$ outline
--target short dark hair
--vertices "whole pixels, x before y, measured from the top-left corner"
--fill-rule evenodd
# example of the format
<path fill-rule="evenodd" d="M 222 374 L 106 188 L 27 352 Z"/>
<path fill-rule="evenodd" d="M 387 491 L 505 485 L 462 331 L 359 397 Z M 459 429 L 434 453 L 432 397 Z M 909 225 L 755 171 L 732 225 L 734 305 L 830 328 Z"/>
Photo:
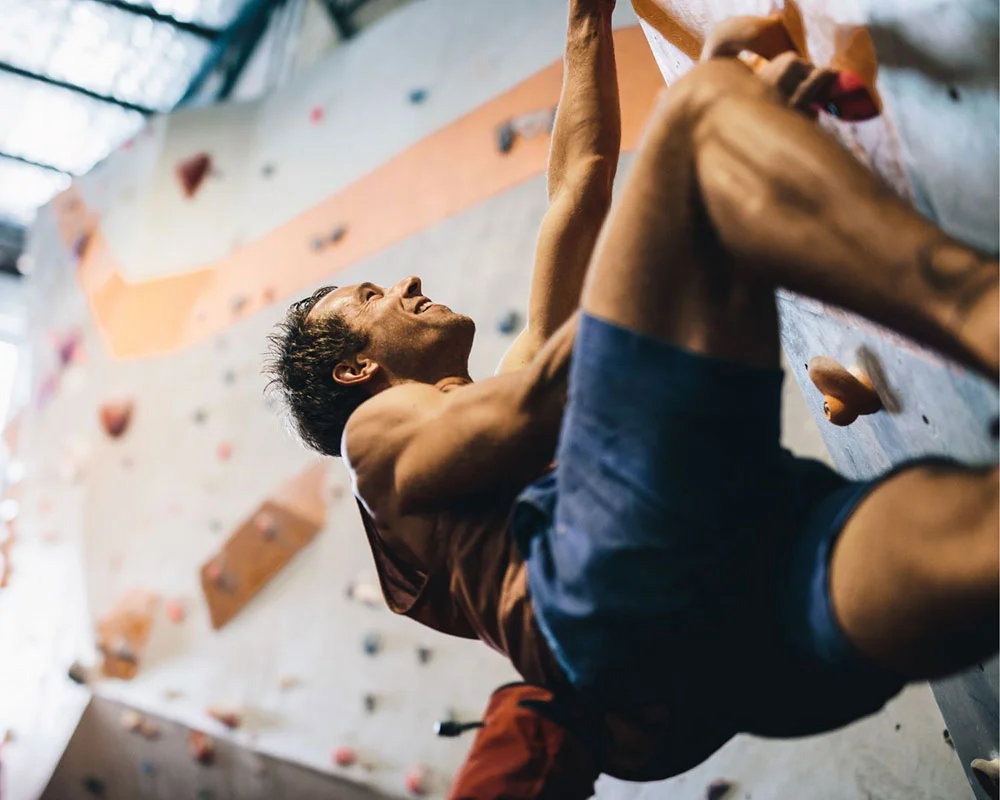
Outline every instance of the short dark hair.
<path fill-rule="evenodd" d="M 355 409 L 369 397 L 368 391 L 364 385 L 344 386 L 333 379 L 333 369 L 337 363 L 358 353 L 368 345 L 368 336 L 352 329 L 339 315 L 331 314 L 318 319 L 309 319 L 310 312 L 320 300 L 338 287 L 326 286 L 290 306 L 285 318 L 269 336 L 268 358 L 263 372 L 271 378 L 267 388 L 278 395 L 286 407 L 291 427 L 308 447 L 323 454 L 340 457 L 342 435 L 348 419 Z"/>

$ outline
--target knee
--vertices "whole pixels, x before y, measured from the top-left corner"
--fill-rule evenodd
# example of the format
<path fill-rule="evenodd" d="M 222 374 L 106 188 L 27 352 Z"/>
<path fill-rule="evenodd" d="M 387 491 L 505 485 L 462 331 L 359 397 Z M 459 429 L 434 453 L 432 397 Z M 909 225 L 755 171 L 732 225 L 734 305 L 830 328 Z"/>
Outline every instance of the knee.
<path fill-rule="evenodd" d="M 654 113 L 654 124 L 666 124 L 673 128 L 680 122 L 696 123 L 712 108 L 725 98 L 734 95 L 749 95 L 760 94 L 766 88 L 763 83 L 754 77 L 746 67 L 734 59 L 715 59 L 696 65 L 691 71 L 675 83 L 660 91 Z"/>

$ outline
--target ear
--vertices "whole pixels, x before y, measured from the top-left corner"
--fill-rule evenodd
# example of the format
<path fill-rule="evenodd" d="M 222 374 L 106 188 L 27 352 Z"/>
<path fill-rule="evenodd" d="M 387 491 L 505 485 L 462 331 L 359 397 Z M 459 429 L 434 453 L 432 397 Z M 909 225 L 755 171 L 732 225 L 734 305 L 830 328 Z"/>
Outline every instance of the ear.
<path fill-rule="evenodd" d="M 380 369 L 379 365 L 368 357 L 358 355 L 351 359 L 339 362 L 334 368 L 333 377 L 336 382 L 346 386 L 363 384 L 371 381 Z"/>

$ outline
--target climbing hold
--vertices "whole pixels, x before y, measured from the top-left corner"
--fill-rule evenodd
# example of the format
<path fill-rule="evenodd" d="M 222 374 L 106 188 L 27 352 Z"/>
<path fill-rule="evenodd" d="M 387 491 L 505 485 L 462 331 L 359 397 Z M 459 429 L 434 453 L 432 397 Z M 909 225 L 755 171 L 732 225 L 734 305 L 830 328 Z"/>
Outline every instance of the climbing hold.
<path fill-rule="evenodd" d="M 813 383 L 822 394 L 824 399 L 823 410 L 828 420 L 835 425 L 844 426 L 851 424 L 861 415 L 873 414 L 882 407 L 881 401 L 869 378 L 857 368 L 846 369 L 833 359 L 825 356 L 817 356 L 808 363 L 808 374 Z"/>
<path fill-rule="evenodd" d="M 196 409 L 192 416 L 193 421 L 197 424 L 203 424 L 207 419 L 207 413 L 204 409 L 198 408 L 200 409 Z"/>
<path fill-rule="evenodd" d="M 357 762 L 357 753 L 352 747 L 340 746 L 332 754 L 332 759 L 334 763 L 341 767 L 349 767 L 353 765 Z"/>
<path fill-rule="evenodd" d="M 242 714 L 235 709 L 226 707 L 210 706 L 207 710 L 207 714 L 231 730 L 234 730 L 242 725 Z"/>
<path fill-rule="evenodd" d="M 186 614 L 185 606 L 178 600 L 171 600 L 166 602 L 165 609 L 168 617 L 173 623 L 178 624 L 184 621 Z"/>
<path fill-rule="evenodd" d="M 297 687 L 300 682 L 296 676 L 288 675 L 280 677 L 279 684 L 281 689 L 286 691 Z"/>
<path fill-rule="evenodd" d="M 324 119 L 325 115 L 325 109 L 321 106 L 317 105 L 310 110 L 309 117 L 310 123 L 316 125 L 321 123 Z"/>
<path fill-rule="evenodd" d="M 376 708 L 377 704 L 377 700 L 374 694 L 364 694 L 364 705 L 367 712 L 372 713 Z"/>
<path fill-rule="evenodd" d="M 159 738 L 160 732 L 159 726 L 154 722 L 147 718 L 143 720 L 138 729 L 138 733 L 148 740 L 154 740 Z"/>
<path fill-rule="evenodd" d="M 127 709 L 122 712 L 121 719 L 121 725 L 123 729 L 133 733 L 138 733 L 144 721 L 143 715 L 134 709 Z"/>
<path fill-rule="evenodd" d="M 223 375 L 223 380 L 227 385 L 231 385 L 235 383 L 237 379 L 237 374 L 235 370 L 230 369 L 225 371 Z"/>
<path fill-rule="evenodd" d="M 231 457 L 233 450 L 232 444 L 228 442 L 221 442 L 217 447 L 217 455 L 219 459 L 224 461 L 229 459 Z"/>
<path fill-rule="evenodd" d="M 382 647 L 382 640 L 379 634 L 371 631 L 370 633 L 366 634 L 363 640 L 363 648 L 366 655 L 373 656 L 377 655 L 380 651 Z"/>
<path fill-rule="evenodd" d="M 152 776 L 155 772 L 155 768 L 152 762 L 148 761 L 143 761 L 141 764 L 141 770 L 144 775 L 148 776 Z"/>
<path fill-rule="evenodd" d="M 727 780 L 721 779 L 716 779 L 709 784 L 706 789 L 706 800 L 723 800 L 733 788 L 733 784 Z"/>
<path fill-rule="evenodd" d="M 497 140 L 497 147 L 500 153 L 505 155 L 511 152 L 514 144 L 515 136 L 513 125 L 508 121 L 498 127 L 496 132 Z"/>
<path fill-rule="evenodd" d="M 180 697 L 182 693 L 178 690 L 173 688 L 165 688 L 162 692 L 162 696 L 164 700 L 170 701 L 174 700 Z"/>
<path fill-rule="evenodd" d="M 276 290 L 272 287 L 268 287 L 264 289 L 262 295 L 262 299 L 265 304 L 270 304 L 274 302 L 276 298 Z"/>
<path fill-rule="evenodd" d="M 82 785 L 85 792 L 90 795 L 99 796 L 103 795 L 105 787 L 103 781 L 97 777 L 92 775 L 88 775 L 83 778 Z"/>
<path fill-rule="evenodd" d="M 955 748 L 952 738 L 948 729 L 944 729 L 942 735 L 945 742 L 948 745 L 953 749 Z"/>
<path fill-rule="evenodd" d="M 225 574 L 221 566 L 217 564 L 211 564 L 206 570 L 206 575 L 211 583 L 219 587 L 223 587 L 226 582 L 225 578 Z"/>
<path fill-rule="evenodd" d="M 261 168 L 261 173 L 264 178 L 269 178 L 273 175 L 276 170 L 276 166 L 272 163 L 265 163 Z"/>
<path fill-rule="evenodd" d="M 86 251 L 91 239 L 91 234 L 88 232 L 80 235 L 75 239 L 72 248 L 74 256 L 78 259 L 82 259 Z"/>
<path fill-rule="evenodd" d="M 68 678 L 79 685 L 86 685 L 88 678 L 88 674 L 86 669 L 79 661 L 75 661 L 68 669 Z"/>
<path fill-rule="evenodd" d="M 505 313 L 498 321 L 497 326 L 498 332 L 505 335 L 509 335 L 518 331 L 521 326 L 521 319 L 519 313 L 512 310 Z"/>
<path fill-rule="evenodd" d="M 422 664 L 427 664 L 430 660 L 432 656 L 432 651 L 429 647 L 423 646 L 418 646 L 416 651 L 419 663 Z"/>
<path fill-rule="evenodd" d="M 175 173 L 186 198 L 192 198 L 196 193 L 211 170 L 212 160 L 208 153 L 202 152 L 183 160 L 176 165 Z"/>
<path fill-rule="evenodd" d="M 6 729 L 2 737 L 0 737 L 0 746 L 6 745 L 11 743 L 15 741 L 15 735 L 12 729 Z"/>
<path fill-rule="evenodd" d="M 234 315 L 238 315 L 245 309 L 250 299 L 245 295 L 235 295 L 231 301 L 231 310 Z"/>
<path fill-rule="evenodd" d="M 877 117 L 880 112 L 878 103 L 860 76 L 850 70 L 843 70 L 838 73 L 833 81 L 823 94 L 812 106 L 813 111 L 825 111 L 833 117 L 851 122 L 859 122 Z"/>
<path fill-rule="evenodd" d="M 213 790 L 207 787 L 202 787 L 198 789 L 196 796 L 198 800 L 213 800 L 214 796 Z"/>
<path fill-rule="evenodd" d="M 427 89 L 419 88 L 410 92 L 409 99 L 410 103 L 416 105 L 422 104 L 427 99 L 428 93 Z"/>
<path fill-rule="evenodd" d="M 347 227 L 344 225 L 338 225 L 331 233 L 329 237 L 329 242 L 332 244 L 338 244 L 344 237 L 347 233 Z"/>
<path fill-rule="evenodd" d="M 428 791 L 429 778 L 427 769 L 424 765 L 419 765 L 408 772 L 405 778 L 405 784 L 408 791 L 414 795 L 425 795 Z"/>
<path fill-rule="evenodd" d="M 983 788 L 994 797 L 996 797 L 996 788 L 1000 781 L 1000 757 L 989 760 L 979 758 L 972 760 L 970 765 L 977 779 Z"/>
<path fill-rule="evenodd" d="M 104 431 L 112 438 L 119 438 L 127 431 L 130 425 L 134 408 L 134 401 L 126 399 L 105 402 L 99 409 L 99 420 Z"/>
<path fill-rule="evenodd" d="M 213 739 L 209 736 L 199 731 L 191 731 L 188 737 L 188 748 L 191 755 L 197 762 L 203 765 L 210 765 L 214 762 L 215 752 L 215 744 Z"/>
<path fill-rule="evenodd" d="M 323 238 L 312 238 L 310 246 L 312 250 L 317 252 L 322 250 L 326 247 L 326 242 Z"/>
<path fill-rule="evenodd" d="M 254 525 L 265 541 L 271 541 L 278 535 L 278 525 L 273 515 L 262 511 L 257 514 L 254 519 Z"/>

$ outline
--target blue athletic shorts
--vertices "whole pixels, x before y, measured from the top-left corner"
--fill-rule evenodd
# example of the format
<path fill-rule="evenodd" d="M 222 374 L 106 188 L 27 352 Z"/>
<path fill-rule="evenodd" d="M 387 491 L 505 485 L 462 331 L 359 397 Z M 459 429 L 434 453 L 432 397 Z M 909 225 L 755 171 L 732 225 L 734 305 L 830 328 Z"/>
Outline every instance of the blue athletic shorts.
<path fill-rule="evenodd" d="M 720 726 L 767 736 L 795 736 L 828 730 L 874 712 L 902 688 L 904 681 L 864 659 L 845 637 L 832 611 L 828 585 L 829 556 L 846 518 L 876 482 L 850 483 L 819 462 L 794 457 L 780 446 L 781 370 L 760 370 L 697 355 L 583 314 L 572 359 L 569 393 L 554 470 L 519 495 L 511 529 L 526 560 L 535 615 L 551 649 L 577 691 L 603 706 L 627 707 L 665 701 L 675 716 L 716 714 Z"/>

